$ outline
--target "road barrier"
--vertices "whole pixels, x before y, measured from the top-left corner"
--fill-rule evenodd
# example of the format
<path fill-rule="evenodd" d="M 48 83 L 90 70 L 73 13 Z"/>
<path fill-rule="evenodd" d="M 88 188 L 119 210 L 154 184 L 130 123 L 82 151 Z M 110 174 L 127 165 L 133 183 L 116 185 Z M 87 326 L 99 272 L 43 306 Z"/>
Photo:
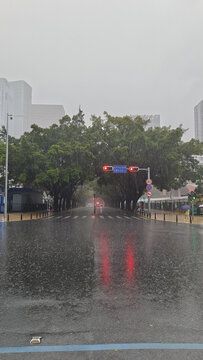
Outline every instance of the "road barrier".
<path fill-rule="evenodd" d="M 142 209 L 141 211 L 139 208 L 139 212 L 140 216 L 149 218 L 150 219 L 154 220 L 178 223 L 195 224 L 202 224 L 203 226 L 203 216 L 199 216 L 195 215 L 193 218 L 192 215 L 185 215 L 184 213 L 170 212 L 157 211 L 155 212 L 152 211 L 150 214 Z"/>

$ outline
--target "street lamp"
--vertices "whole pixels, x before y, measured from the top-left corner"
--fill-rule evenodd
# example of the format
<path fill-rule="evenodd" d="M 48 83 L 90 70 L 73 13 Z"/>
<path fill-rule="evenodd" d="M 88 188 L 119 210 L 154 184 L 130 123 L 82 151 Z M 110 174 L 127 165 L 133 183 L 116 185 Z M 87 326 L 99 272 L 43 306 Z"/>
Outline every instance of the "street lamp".
<path fill-rule="evenodd" d="M 139 170 L 143 171 L 147 171 L 148 177 L 149 180 L 150 178 L 150 167 L 146 168 L 139 168 Z M 148 213 L 150 216 L 151 210 L 150 195 L 149 197 L 148 195 Z"/>
<path fill-rule="evenodd" d="M 6 159 L 5 182 L 5 196 L 4 213 L 4 221 L 7 221 L 7 204 L 8 188 L 8 121 L 9 119 L 12 120 L 12 115 L 7 113 L 6 131 Z"/>

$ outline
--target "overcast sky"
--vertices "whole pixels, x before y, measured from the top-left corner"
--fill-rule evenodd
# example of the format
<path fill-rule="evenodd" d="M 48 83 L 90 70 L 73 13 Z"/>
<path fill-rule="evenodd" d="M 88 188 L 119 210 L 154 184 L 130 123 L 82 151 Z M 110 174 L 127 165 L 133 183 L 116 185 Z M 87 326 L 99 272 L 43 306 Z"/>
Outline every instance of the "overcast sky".
<path fill-rule="evenodd" d="M 33 94 L 33 103 L 58 104 L 64 105 L 66 113 L 70 115 L 76 113 L 80 104 L 85 113 L 87 122 L 91 114 L 102 115 L 105 110 L 113 115 L 138 114 L 161 114 L 161 125 L 176 127 L 182 123 L 185 128 L 189 128 L 187 139 L 194 136 L 194 107 L 203 97 L 203 0 L 0 0 L 0 76 L 10 80 L 24 80 L 32 86 Z"/>

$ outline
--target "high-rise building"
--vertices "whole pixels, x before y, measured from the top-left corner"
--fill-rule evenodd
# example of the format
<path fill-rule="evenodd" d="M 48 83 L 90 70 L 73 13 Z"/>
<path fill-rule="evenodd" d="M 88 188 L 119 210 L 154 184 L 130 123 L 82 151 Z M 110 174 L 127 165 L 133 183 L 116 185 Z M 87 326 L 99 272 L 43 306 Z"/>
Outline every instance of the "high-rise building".
<path fill-rule="evenodd" d="M 138 116 L 139 116 L 144 120 L 149 120 L 150 122 L 146 125 L 146 129 L 150 128 L 150 127 L 154 128 L 156 127 L 160 127 L 160 115 L 154 114 L 156 115 L 145 115 L 147 114 L 143 115 L 131 115 L 131 118 L 135 119 Z"/>
<path fill-rule="evenodd" d="M 34 123 L 43 128 L 47 127 L 55 123 L 65 115 L 64 109 L 62 105 L 38 105 L 32 104 L 32 87 L 22 80 L 10 82 L 3 78 L 0 78 L 0 129 L 3 125 L 6 127 L 7 114 L 11 114 L 13 119 L 9 121 L 9 135 L 18 138 L 26 132 L 30 130 L 30 126 Z"/>
<path fill-rule="evenodd" d="M 50 126 L 53 124 L 58 122 L 58 120 L 62 118 L 65 114 L 64 107 L 61 105 L 49 105 L 37 104 L 33 104 L 31 108 L 30 125 L 35 124 L 39 126 L 40 127 L 45 128 Z"/>
<path fill-rule="evenodd" d="M 203 142 L 203 100 L 194 107 L 194 112 L 195 130 L 195 139 L 199 140 L 199 141 Z"/>
<path fill-rule="evenodd" d="M 5 79 L 0 79 L 0 127 L 5 126 L 6 128 L 6 123 L 7 113 L 13 115 L 12 119 L 9 123 L 9 135 L 13 136 L 17 138 L 21 136 L 24 132 L 29 130 L 29 125 L 30 113 L 31 105 L 32 91 L 31 87 L 24 81 L 19 81 L 9 82 Z"/>
<path fill-rule="evenodd" d="M 0 81 L 0 127 L 5 126 L 6 126 L 6 121 L 8 110 L 8 106 L 9 88 L 8 81 L 5 79 L 1 78 Z"/>
<path fill-rule="evenodd" d="M 9 135 L 19 138 L 23 133 L 29 131 L 30 127 L 30 116 L 32 97 L 32 88 L 24 81 L 15 81 L 13 82 L 9 82 L 9 100 L 8 105 L 9 113 L 13 115 L 12 121 L 9 121 Z"/>

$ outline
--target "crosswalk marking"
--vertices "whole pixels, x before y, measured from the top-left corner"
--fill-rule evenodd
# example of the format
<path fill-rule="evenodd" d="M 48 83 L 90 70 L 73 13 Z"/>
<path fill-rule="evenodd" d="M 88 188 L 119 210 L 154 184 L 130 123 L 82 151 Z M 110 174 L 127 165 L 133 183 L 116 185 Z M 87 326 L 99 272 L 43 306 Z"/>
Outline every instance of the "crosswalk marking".
<path fill-rule="evenodd" d="M 133 218 L 137 220 L 142 220 L 140 218 L 133 216 Z"/>
<path fill-rule="evenodd" d="M 134 216 L 132 216 L 130 217 L 126 215 L 112 215 L 114 216 L 108 215 L 102 215 L 98 214 L 98 216 L 88 214 L 90 215 L 77 215 L 73 216 L 69 215 L 65 216 L 54 216 L 54 215 L 47 217 L 42 218 L 43 220 L 50 219 L 59 219 L 64 220 L 68 219 L 72 220 L 81 219 L 86 219 L 90 217 L 92 217 L 92 219 L 98 218 L 103 219 L 113 219 L 118 218 L 116 219 L 122 220 L 126 219 L 128 220 L 133 219 L 137 220 L 142 221 L 143 218 L 138 218 L 140 217 Z M 144 220 L 148 220 L 149 219 L 145 219 L 145 217 Z"/>

